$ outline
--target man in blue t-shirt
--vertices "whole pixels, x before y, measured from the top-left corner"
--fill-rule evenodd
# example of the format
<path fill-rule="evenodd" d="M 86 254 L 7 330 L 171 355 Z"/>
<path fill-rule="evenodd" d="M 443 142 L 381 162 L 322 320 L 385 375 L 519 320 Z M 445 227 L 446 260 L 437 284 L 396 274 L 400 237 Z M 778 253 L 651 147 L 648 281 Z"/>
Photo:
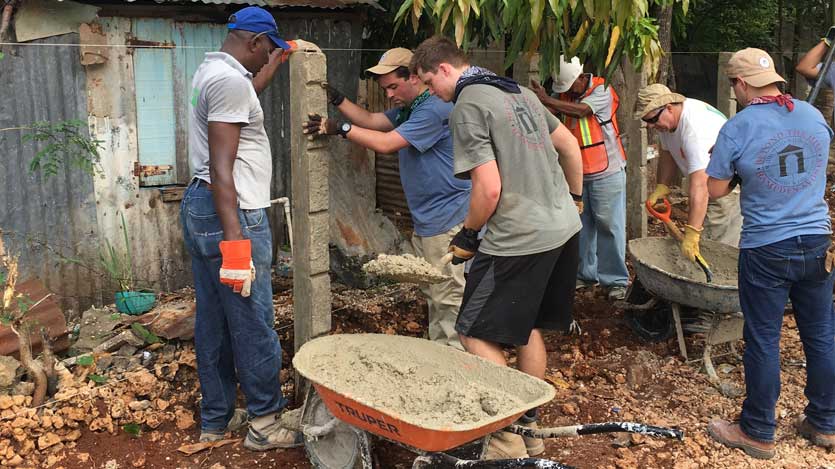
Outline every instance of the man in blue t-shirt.
<path fill-rule="evenodd" d="M 707 170 L 709 194 L 713 198 L 727 196 L 738 182 L 743 225 L 740 246 L 738 283 L 741 308 L 745 319 L 744 332 L 745 350 L 743 359 L 747 394 L 738 423 L 715 419 L 708 426 L 709 435 L 726 446 L 743 449 L 751 457 L 769 459 L 774 456 L 775 407 L 780 393 L 780 335 L 785 305 L 791 300 L 807 363 L 807 379 L 805 394 L 809 403 L 797 424 L 798 433 L 820 446 L 835 448 L 835 318 L 832 299 L 834 277 L 827 259 L 831 230 L 827 203 L 823 197 L 826 186 L 826 168 L 832 131 L 826 124 L 821 113 L 809 104 L 781 93 L 777 85 L 786 81 L 776 73 L 770 56 L 760 49 L 745 49 L 734 54 L 728 62 L 727 73 L 738 102 L 746 107 L 720 129 Z"/>
<path fill-rule="evenodd" d="M 468 209 L 471 186 L 469 181 L 455 178 L 453 172 L 453 147 L 448 125 L 449 115 L 453 106 L 430 94 L 427 88 L 409 69 L 412 51 L 402 48 L 395 48 L 384 53 L 377 65 L 367 70 L 383 88 L 395 107 L 384 113 L 372 113 L 345 98 L 339 91 L 327 85 L 330 103 L 336 106 L 348 120 L 341 121 L 312 114 L 305 126 L 305 133 L 313 135 L 340 135 L 357 144 L 382 154 L 398 152 L 401 181 L 414 224 L 412 243 L 415 252 L 451 278 L 447 281 L 422 288 L 427 298 L 429 313 L 429 339 L 462 350 L 455 327 L 464 289 L 464 266 L 447 264 L 442 261 L 452 238 L 461 228 Z"/>

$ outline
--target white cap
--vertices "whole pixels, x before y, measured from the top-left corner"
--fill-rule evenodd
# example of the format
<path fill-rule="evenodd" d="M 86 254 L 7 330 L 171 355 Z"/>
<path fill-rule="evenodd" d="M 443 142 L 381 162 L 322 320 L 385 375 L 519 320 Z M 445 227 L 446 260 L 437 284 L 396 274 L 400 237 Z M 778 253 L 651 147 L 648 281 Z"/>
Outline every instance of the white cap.
<path fill-rule="evenodd" d="M 563 55 L 561 54 L 560 59 L 559 76 L 554 80 L 552 87 L 554 93 L 563 93 L 569 90 L 569 89 L 575 81 L 583 72 L 583 67 L 578 57 L 573 57 L 570 62 L 566 62 Z"/>

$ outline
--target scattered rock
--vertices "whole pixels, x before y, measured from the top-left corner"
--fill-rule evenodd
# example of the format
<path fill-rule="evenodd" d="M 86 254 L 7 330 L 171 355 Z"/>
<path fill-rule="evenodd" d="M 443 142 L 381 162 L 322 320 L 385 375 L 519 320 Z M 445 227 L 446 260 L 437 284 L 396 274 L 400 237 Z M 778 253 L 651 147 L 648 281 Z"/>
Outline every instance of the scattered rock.
<path fill-rule="evenodd" d="M 0 388 L 11 387 L 14 383 L 18 374 L 18 370 L 21 366 L 21 363 L 16 359 L 14 357 L 2 355 L 0 358 Z"/>
<path fill-rule="evenodd" d="M 106 352 L 112 352 L 127 344 L 136 347 L 140 347 L 145 344 L 142 339 L 138 337 L 130 330 L 124 330 L 124 331 L 94 347 L 93 352 L 97 353 Z"/>
<path fill-rule="evenodd" d="M 178 407 L 175 411 L 175 420 L 177 428 L 181 430 L 185 430 L 191 427 L 195 424 L 193 417 L 193 413 L 188 411 L 182 407 Z"/>
<path fill-rule="evenodd" d="M 48 432 L 38 438 L 38 449 L 43 450 L 59 443 L 62 441 L 60 437 L 54 433 Z"/>
<path fill-rule="evenodd" d="M 133 411 L 138 411 L 145 410 L 151 407 L 152 403 L 148 400 L 140 400 L 136 401 L 133 401 L 128 404 L 128 407 Z"/>
<path fill-rule="evenodd" d="M 23 458 L 18 454 L 15 454 L 12 458 L 8 459 L 2 461 L 3 466 L 12 467 L 16 467 L 20 466 L 23 462 Z"/>
<path fill-rule="evenodd" d="M 632 441 L 629 433 L 619 432 L 614 435 L 612 444 L 616 447 L 628 447 L 632 445 Z"/>
<path fill-rule="evenodd" d="M 575 416 L 579 414 L 579 409 L 577 405 L 573 403 L 569 402 L 562 405 L 561 408 L 563 414 L 569 416 Z"/>
<path fill-rule="evenodd" d="M 35 383 L 27 381 L 20 381 L 13 386 L 11 392 L 13 395 L 30 396 L 34 395 Z"/>
<path fill-rule="evenodd" d="M 81 319 L 79 335 L 78 339 L 72 347 L 79 351 L 90 351 L 112 336 L 111 331 L 122 322 L 122 315 L 118 314 L 114 307 L 106 307 L 102 308 L 92 308 L 84 312 Z"/>
<path fill-rule="evenodd" d="M 105 469 L 119 469 L 120 467 L 116 460 L 114 459 L 115 460 L 110 460 L 105 463 L 103 467 Z"/>

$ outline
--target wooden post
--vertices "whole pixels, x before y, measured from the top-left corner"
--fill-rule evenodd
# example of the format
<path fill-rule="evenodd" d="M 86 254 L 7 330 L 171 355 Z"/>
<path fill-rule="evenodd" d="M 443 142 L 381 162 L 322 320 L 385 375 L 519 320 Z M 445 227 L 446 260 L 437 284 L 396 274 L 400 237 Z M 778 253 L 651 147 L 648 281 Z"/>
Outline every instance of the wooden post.
<path fill-rule="evenodd" d="M 325 138 L 310 140 L 302 132 L 302 116 L 312 113 L 327 115 L 326 93 L 320 84 L 326 81 L 326 58 L 319 50 L 293 53 L 289 59 L 290 73 L 291 157 L 293 234 L 294 292 L 294 350 L 298 350 L 306 341 L 331 331 L 331 300 L 329 270 L 328 156 Z M 296 394 L 297 402 L 301 401 L 303 389 L 300 377 L 296 375 Z"/>
<path fill-rule="evenodd" d="M 717 89 L 717 109 L 723 113 L 729 119 L 736 114 L 737 106 L 736 98 L 726 73 L 728 61 L 734 53 L 731 52 L 720 52 L 718 60 Z"/>

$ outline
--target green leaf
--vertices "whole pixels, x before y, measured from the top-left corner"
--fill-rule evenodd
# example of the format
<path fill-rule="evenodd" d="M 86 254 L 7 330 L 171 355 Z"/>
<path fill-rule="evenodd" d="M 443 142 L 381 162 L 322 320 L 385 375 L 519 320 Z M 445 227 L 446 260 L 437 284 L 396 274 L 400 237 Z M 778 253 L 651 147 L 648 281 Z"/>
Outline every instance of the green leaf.
<path fill-rule="evenodd" d="M 108 377 L 96 374 L 91 374 L 87 376 L 89 379 L 98 385 L 104 384 L 108 381 Z"/>
<path fill-rule="evenodd" d="M 93 357 L 90 355 L 85 355 L 81 356 L 76 359 L 76 364 L 82 366 L 89 366 L 93 365 L 94 361 Z"/>
<path fill-rule="evenodd" d="M 1 51 L 0 52 L 0 60 L 3 60 L 5 58 L 5 54 Z"/>
<path fill-rule="evenodd" d="M 545 4 L 545 0 L 531 0 L 531 26 L 533 31 L 536 32 L 538 31 L 542 21 L 544 11 Z"/>
<path fill-rule="evenodd" d="M 122 427 L 125 432 L 135 437 L 136 437 L 140 436 L 141 432 L 141 426 L 135 423 L 129 423 L 127 424 L 126 424 Z"/>
<path fill-rule="evenodd" d="M 135 322 L 131 326 L 131 328 L 135 334 L 144 340 L 148 344 L 152 344 L 161 342 L 160 338 L 151 332 L 143 325 Z"/>

